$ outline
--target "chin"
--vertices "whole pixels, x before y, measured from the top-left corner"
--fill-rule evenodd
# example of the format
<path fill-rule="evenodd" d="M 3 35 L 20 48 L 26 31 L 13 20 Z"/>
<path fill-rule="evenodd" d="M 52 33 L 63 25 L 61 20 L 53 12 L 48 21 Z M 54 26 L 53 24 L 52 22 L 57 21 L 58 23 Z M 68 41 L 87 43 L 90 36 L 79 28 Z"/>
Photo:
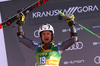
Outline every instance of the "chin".
<path fill-rule="evenodd" d="M 44 44 L 46 44 L 50 42 L 49 40 L 48 42 L 44 42 Z"/>

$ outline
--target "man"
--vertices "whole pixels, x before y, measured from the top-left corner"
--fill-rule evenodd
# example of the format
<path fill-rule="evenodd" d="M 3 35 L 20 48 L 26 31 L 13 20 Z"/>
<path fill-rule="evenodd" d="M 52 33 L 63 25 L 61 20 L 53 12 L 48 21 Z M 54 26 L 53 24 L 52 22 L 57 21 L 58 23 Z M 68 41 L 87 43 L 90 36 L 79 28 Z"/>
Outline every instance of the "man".
<path fill-rule="evenodd" d="M 39 34 L 41 39 L 41 41 L 42 42 L 38 43 L 29 39 L 24 36 L 24 32 L 22 28 L 23 24 L 25 23 L 24 20 L 25 17 L 23 13 L 20 13 L 19 16 L 20 16 L 18 20 L 17 19 L 17 24 L 18 30 L 17 34 L 19 41 L 20 42 L 22 43 L 31 49 L 36 53 L 37 66 L 59 66 L 60 59 L 63 52 L 63 51 L 73 44 L 77 41 L 77 35 L 76 31 L 77 32 L 75 28 L 75 22 L 73 17 L 70 17 L 74 15 L 66 15 L 71 19 L 66 19 L 66 21 L 67 21 L 71 31 L 70 34 L 71 38 L 70 36 L 70 39 L 57 43 L 54 43 L 54 27 L 53 29 L 52 25 L 48 24 L 44 24 L 40 26 L 39 30 Z"/>

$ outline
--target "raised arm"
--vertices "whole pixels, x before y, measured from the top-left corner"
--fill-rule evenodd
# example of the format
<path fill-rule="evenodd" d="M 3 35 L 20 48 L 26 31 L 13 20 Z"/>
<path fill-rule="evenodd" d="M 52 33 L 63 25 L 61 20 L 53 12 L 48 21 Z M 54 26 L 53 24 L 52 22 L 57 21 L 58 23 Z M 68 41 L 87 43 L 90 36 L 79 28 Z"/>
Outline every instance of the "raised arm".
<path fill-rule="evenodd" d="M 75 25 L 75 20 L 74 22 L 75 17 L 71 17 L 72 16 L 74 15 L 67 15 L 67 17 L 70 17 L 69 19 L 65 17 L 66 21 L 67 21 L 70 28 L 70 39 L 65 40 L 65 41 L 57 43 L 59 44 L 59 51 L 61 51 L 61 53 L 66 49 L 73 44 L 78 40 L 77 35 L 77 33 Z"/>
<path fill-rule="evenodd" d="M 18 30 L 17 34 L 19 42 L 20 42 L 29 48 L 35 51 L 36 49 L 36 44 L 35 46 L 36 43 L 29 39 L 25 37 L 23 29 L 23 27 L 22 27 L 25 22 L 25 20 L 24 22 L 25 17 L 23 13 L 20 13 L 19 16 L 19 20 L 18 18 L 16 25 L 17 23 L 17 28 Z"/>

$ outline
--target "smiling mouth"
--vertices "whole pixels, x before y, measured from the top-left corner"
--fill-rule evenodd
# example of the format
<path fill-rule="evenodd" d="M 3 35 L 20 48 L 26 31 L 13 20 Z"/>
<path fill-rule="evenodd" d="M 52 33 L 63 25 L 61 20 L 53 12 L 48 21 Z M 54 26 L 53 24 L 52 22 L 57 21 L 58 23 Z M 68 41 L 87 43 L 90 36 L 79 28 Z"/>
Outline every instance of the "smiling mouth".
<path fill-rule="evenodd" d="M 50 39 L 45 39 L 45 41 L 48 41 Z"/>

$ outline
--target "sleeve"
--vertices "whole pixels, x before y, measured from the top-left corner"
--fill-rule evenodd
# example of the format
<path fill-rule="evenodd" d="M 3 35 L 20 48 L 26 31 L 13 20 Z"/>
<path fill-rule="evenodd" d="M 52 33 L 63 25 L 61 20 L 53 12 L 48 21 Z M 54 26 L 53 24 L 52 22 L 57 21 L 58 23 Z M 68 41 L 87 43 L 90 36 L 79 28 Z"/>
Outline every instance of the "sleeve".
<path fill-rule="evenodd" d="M 63 51 L 73 44 L 78 41 L 77 32 L 75 26 L 75 25 L 71 26 L 70 27 L 70 31 L 71 29 L 70 34 L 70 38 L 58 43 L 58 47 L 59 51 Z"/>
<path fill-rule="evenodd" d="M 33 41 L 23 36 L 18 36 L 18 38 L 19 42 L 23 44 L 29 48 L 35 51 L 36 51 L 36 48 L 37 44 Z"/>
<path fill-rule="evenodd" d="M 26 38 L 23 31 L 22 26 L 18 26 L 20 25 L 16 26 L 18 27 L 17 38 L 18 36 L 18 41 L 20 42 L 29 48 L 35 51 L 36 51 L 36 47 L 38 43 L 37 43 L 33 41 L 28 38 Z"/>

